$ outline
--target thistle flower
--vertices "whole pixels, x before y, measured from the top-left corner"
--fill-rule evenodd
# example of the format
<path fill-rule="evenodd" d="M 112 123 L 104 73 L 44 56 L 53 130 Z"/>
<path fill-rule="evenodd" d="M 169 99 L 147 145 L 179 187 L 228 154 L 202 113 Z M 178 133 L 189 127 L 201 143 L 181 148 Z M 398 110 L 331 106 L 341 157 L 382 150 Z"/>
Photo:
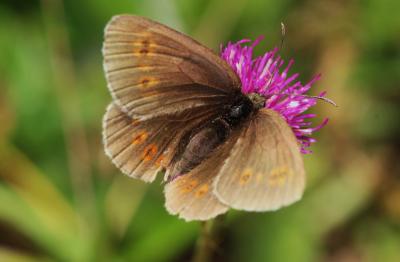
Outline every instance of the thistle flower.
<path fill-rule="evenodd" d="M 242 86 L 242 92 L 246 94 L 251 93 L 258 93 L 266 98 L 265 107 L 274 110 L 282 115 L 292 129 L 298 140 L 301 146 L 301 153 L 312 153 L 307 148 L 317 140 L 311 137 L 312 133 L 322 128 L 328 121 L 327 117 L 321 124 L 311 128 L 312 123 L 309 121 L 317 115 L 304 112 L 314 106 L 319 98 L 324 99 L 325 91 L 316 96 L 312 97 L 305 94 L 320 77 L 320 75 L 314 76 L 308 83 L 304 84 L 297 80 L 299 73 L 289 75 L 288 72 L 294 62 L 293 58 L 286 66 L 284 60 L 277 54 L 279 50 L 277 47 L 261 56 L 253 59 L 253 49 L 262 40 L 261 36 L 250 45 L 244 45 L 252 40 L 245 39 L 234 43 L 228 43 L 226 47 L 221 49 L 221 56 L 234 70 L 241 80 Z"/>

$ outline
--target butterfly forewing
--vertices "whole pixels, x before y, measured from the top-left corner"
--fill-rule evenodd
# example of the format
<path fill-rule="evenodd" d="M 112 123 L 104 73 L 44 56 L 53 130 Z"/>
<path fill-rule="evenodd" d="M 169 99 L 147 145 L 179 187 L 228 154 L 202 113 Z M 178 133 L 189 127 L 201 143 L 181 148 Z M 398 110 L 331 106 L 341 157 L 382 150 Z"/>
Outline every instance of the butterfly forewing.
<path fill-rule="evenodd" d="M 290 204 L 300 199 L 304 189 L 305 177 L 303 163 L 300 151 L 295 137 L 291 129 L 286 122 L 279 114 L 274 111 L 266 109 L 262 109 L 255 114 L 250 121 L 247 127 L 243 128 L 241 135 L 232 149 L 229 157 L 225 162 L 214 182 L 214 192 L 220 201 L 234 208 L 239 209 L 253 211 L 258 211 L 275 210 L 279 208 Z"/>
<path fill-rule="evenodd" d="M 172 159 L 176 152 L 182 137 L 190 133 L 193 128 L 195 128 L 214 116 L 216 108 L 205 108 L 193 110 L 189 112 L 182 112 L 178 115 L 165 116 L 144 120 L 136 119 L 129 116 L 125 113 L 116 105 L 111 103 L 107 109 L 103 122 L 103 139 L 106 153 L 111 159 L 114 164 L 124 173 L 132 177 L 139 178 L 147 182 L 153 181 L 158 171 L 162 168 L 168 168 Z"/>
<path fill-rule="evenodd" d="M 222 105 L 240 86 L 240 80 L 227 64 L 210 50 L 188 37 L 174 30 L 153 21 L 141 17 L 125 15 L 114 17 L 105 28 L 105 38 L 103 47 L 104 67 L 109 88 L 116 104 L 125 112 L 132 117 L 149 118 L 178 112 L 198 107 L 212 105 Z"/>

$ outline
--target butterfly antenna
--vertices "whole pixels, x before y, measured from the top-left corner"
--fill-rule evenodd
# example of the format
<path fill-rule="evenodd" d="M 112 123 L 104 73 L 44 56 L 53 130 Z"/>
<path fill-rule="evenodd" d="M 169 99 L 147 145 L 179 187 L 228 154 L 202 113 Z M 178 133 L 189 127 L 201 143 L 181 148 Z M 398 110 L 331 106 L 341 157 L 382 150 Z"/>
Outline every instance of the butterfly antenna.
<path fill-rule="evenodd" d="M 281 24 L 281 37 L 280 46 L 278 50 L 281 51 L 283 50 L 285 37 L 286 35 L 286 28 L 284 23 L 282 21 Z M 273 77 L 272 79 L 272 74 L 268 72 L 270 74 L 270 78 L 271 77 L 266 86 L 269 86 L 272 81 Z"/>
<path fill-rule="evenodd" d="M 316 96 L 304 95 L 300 95 L 303 97 L 313 98 L 321 100 L 326 102 L 336 107 L 338 107 L 338 105 L 332 100 L 328 98 L 320 96 Z"/>
<path fill-rule="evenodd" d="M 286 34 L 286 28 L 284 23 L 282 21 L 281 23 L 281 37 L 280 50 L 282 50 L 284 46 L 284 42 Z"/>

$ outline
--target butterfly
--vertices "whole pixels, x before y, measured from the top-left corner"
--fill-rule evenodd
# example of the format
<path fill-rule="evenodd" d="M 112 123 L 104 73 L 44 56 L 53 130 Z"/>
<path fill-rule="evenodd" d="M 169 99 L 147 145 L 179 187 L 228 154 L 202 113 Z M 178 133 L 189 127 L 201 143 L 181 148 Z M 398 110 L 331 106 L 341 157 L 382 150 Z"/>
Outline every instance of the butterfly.
<path fill-rule="evenodd" d="M 304 190 L 305 182 L 305 172 L 299 145 L 292 130 L 282 116 L 273 110 L 264 108 L 265 98 L 256 93 L 242 94 L 240 79 L 227 63 L 211 50 L 191 38 L 164 25 L 143 17 L 128 15 L 120 15 L 112 18 L 106 27 L 103 46 L 104 68 L 107 83 L 113 100 L 107 109 L 103 121 L 103 140 L 106 153 L 113 163 L 127 176 L 149 182 L 154 181 L 159 171 L 165 171 L 165 188 L 166 208 L 169 212 L 186 220 L 206 220 L 226 212 L 230 208 L 249 211 L 262 211 L 275 210 L 299 200 Z"/>

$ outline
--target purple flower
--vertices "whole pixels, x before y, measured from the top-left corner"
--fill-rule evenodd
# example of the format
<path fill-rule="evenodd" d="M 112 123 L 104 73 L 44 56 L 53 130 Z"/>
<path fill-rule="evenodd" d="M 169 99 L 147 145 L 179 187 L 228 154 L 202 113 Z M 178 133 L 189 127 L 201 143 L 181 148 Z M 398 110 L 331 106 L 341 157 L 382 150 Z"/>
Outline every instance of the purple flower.
<path fill-rule="evenodd" d="M 298 140 L 301 145 L 301 153 L 312 153 L 307 148 L 316 140 L 311 137 L 312 133 L 320 129 L 329 121 L 326 119 L 319 125 L 312 127 L 310 120 L 316 116 L 315 114 L 307 114 L 303 113 L 316 104 L 318 99 L 329 99 L 324 98 L 325 92 L 321 93 L 317 96 L 308 96 L 304 94 L 311 88 L 312 84 L 320 78 L 320 75 L 315 76 L 305 85 L 298 81 L 298 73 L 290 75 L 287 73 L 295 61 L 290 60 L 288 64 L 284 66 L 285 62 L 277 53 L 279 49 L 277 48 L 267 52 L 262 56 L 253 59 L 253 49 L 262 40 L 261 36 L 250 45 L 244 45 L 252 41 L 246 39 L 233 43 L 229 43 L 225 48 L 221 48 L 221 56 L 231 66 L 241 79 L 243 93 L 258 93 L 266 98 L 265 107 L 276 111 L 282 115 L 291 127 Z"/>

